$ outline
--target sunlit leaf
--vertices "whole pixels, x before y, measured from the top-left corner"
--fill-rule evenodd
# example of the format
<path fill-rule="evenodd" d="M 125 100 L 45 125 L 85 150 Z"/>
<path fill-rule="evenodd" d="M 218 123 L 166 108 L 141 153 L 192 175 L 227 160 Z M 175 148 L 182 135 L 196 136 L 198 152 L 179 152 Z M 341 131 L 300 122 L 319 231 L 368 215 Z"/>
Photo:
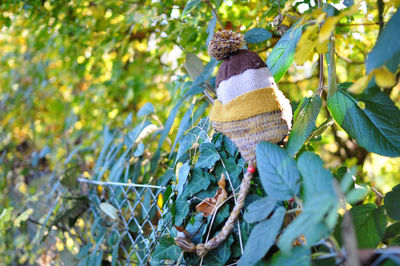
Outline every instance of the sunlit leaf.
<path fill-rule="evenodd" d="M 274 47 L 267 59 L 267 65 L 271 72 L 274 78 L 277 83 L 281 79 L 288 69 L 292 63 L 294 59 L 294 55 L 297 43 L 301 36 L 302 32 L 302 26 L 296 24 L 287 31 L 285 33 Z"/>
<path fill-rule="evenodd" d="M 400 27 L 397 25 L 400 25 L 400 9 L 398 9 L 385 26 L 374 47 L 367 57 L 366 64 L 366 69 L 368 74 L 375 69 L 387 64 L 393 58 L 397 58 L 395 65 L 398 66 L 400 58 L 399 59 L 400 47 L 399 45 L 400 41 Z"/>
<path fill-rule="evenodd" d="M 384 230 L 386 226 L 386 218 L 383 207 L 378 207 L 374 204 L 368 204 L 355 206 L 349 211 L 353 219 L 354 227 L 356 232 L 358 247 L 361 248 L 376 248 L 384 234 Z"/>
<path fill-rule="evenodd" d="M 298 194 L 300 189 L 300 176 L 294 159 L 290 157 L 286 150 L 284 150 L 275 144 L 266 142 L 262 142 L 257 145 L 256 153 L 257 165 L 259 169 L 260 179 L 264 189 L 269 196 L 277 200 L 289 200 Z"/>
<path fill-rule="evenodd" d="M 251 29 L 244 34 L 245 41 L 248 43 L 257 43 L 262 42 L 271 38 L 272 36 L 272 34 L 270 32 L 263 28 L 255 28 Z"/>
<path fill-rule="evenodd" d="M 289 136 L 289 140 L 287 146 L 287 150 L 290 156 L 294 156 L 302 146 L 307 139 L 309 135 L 315 127 L 315 122 L 321 108 L 322 102 L 319 96 L 317 94 L 311 98 L 304 98 L 297 108 L 293 126 Z"/>
<path fill-rule="evenodd" d="M 238 265 L 242 266 L 247 265 L 253 265 L 263 258 L 268 251 L 274 243 L 282 225 L 286 210 L 282 207 L 279 207 L 274 213 L 271 218 L 261 222 L 255 226 L 252 230 L 248 240 L 247 241 L 243 254 L 239 261 Z"/>
<path fill-rule="evenodd" d="M 333 96 L 328 99 L 328 108 L 337 123 L 352 137 L 356 139 L 358 144 L 368 150 L 382 155 L 394 157 L 400 156 L 400 110 L 394 104 L 389 97 L 378 89 L 374 94 L 361 96 L 357 99 L 342 90 L 338 90 Z M 362 101 L 362 106 L 358 103 Z"/>

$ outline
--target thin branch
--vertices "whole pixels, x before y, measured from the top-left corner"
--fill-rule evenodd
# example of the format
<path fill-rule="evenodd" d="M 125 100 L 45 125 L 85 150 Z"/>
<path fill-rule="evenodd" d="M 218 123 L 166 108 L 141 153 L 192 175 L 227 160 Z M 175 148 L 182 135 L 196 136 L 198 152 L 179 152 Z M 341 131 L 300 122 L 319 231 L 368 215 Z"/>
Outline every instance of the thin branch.
<path fill-rule="evenodd" d="M 364 64 L 364 62 L 360 61 L 354 61 L 341 55 L 336 51 L 335 50 L 335 55 L 339 58 L 350 64 Z"/>
<path fill-rule="evenodd" d="M 377 0 L 378 13 L 379 25 L 379 33 L 378 35 L 379 37 L 383 29 L 383 16 L 384 4 L 383 0 Z"/>
<path fill-rule="evenodd" d="M 378 22 L 362 23 L 337 23 L 336 26 L 338 27 L 355 26 L 373 26 L 378 25 L 382 26 L 387 22 L 381 21 L 383 22 Z"/>
<path fill-rule="evenodd" d="M 216 10 L 212 4 L 207 0 L 204 0 L 203 3 L 207 4 L 212 10 L 212 11 L 217 19 L 218 22 L 221 28 L 224 28 L 221 20 Z"/>

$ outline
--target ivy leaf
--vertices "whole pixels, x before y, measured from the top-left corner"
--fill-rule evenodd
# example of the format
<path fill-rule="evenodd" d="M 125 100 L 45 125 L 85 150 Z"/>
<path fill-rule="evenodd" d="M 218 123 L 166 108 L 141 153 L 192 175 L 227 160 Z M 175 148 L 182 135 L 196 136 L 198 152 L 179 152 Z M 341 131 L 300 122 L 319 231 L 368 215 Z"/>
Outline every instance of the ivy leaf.
<path fill-rule="evenodd" d="M 299 150 L 305 142 L 315 127 L 315 123 L 318 115 L 321 108 L 322 103 L 321 99 L 317 94 L 311 98 L 305 97 L 301 102 L 297 109 L 296 109 L 293 127 L 290 133 L 287 149 L 289 155 L 294 156 Z"/>
<path fill-rule="evenodd" d="M 184 163 L 179 169 L 178 178 L 177 195 L 179 196 L 182 192 L 184 186 L 187 180 L 188 174 L 189 176 L 190 167 L 189 162 Z"/>
<path fill-rule="evenodd" d="M 396 63 L 393 65 L 397 66 L 393 73 L 397 68 L 399 64 L 400 46 L 400 27 L 397 25 L 400 25 L 400 9 L 398 9 L 388 22 L 379 37 L 376 44 L 371 52 L 368 54 L 366 62 L 366 70 L 369 74 L 371 71 L 384 65 L 388 65 L 389 61 L 394 58 L 396 58 Z"/>
<path fill-rule="evenodd" d="M 182 18 L 188 13 L 196 7 L 203 1 L 200 0 L 190 0 L 186 5 L 182 13 L 181 18 Z"/>
<path fill-rule="evenodd" d="M 205 168 L 210 168 L 216 164 L 214 163 L 220 159 L 220 157 L 212 143 L 206 142 L 208 143 L 201 143 L 200 146 L 200 155 L 197 161 L 196 166 L 196 167 Z"/>
<path fill-rule="evenodd" d="M 295 24 L 285 33 L 277 43 L 269 55 L 266 63 L 271 72 L 274 77 L 275 81 L 277 82 L 281 79 L 288 69 L 292 63 L 294 59 L 294 55 L 297 44 L 302 34 L 302 25 Z"/>
<path fill-rule="evenodd" d="M 263 258 L 264 256 L 275 242 L 277 236 L 279 232 L 285 216 L 286 211 L 284 207 L 279 207 L 274 213 L 270 219 L 261 222 L 254 227 L 247 241 L 244 251 L 243 255 L 240 259 L 238 263 L 239 266 L 249 265 L 253 265 Z"/>
<path fill-rule="evenodd" d="M 208 118 L 204 118 L 199 122 L 197 126 L 191 129 L 183 136 L 179 142 L 179 146 L 177 155 L 175 163 L 179 161 L 184 154 L 186 152 L 196 143 L 201 143 L 205 141 L 209 142 L 208 136 L 206 131 L 209 125 Z"/>
<path fill-rule="evenodd" d="M 159 241 L 158 245 L 155 250 L 151 257 L 151 265 L 159 265 L 160 261 L 163 260 L 170 260 L 177 261 L 179 258 L 181 252 L 180 248 L 176 245 L 173 238 L 169 237 L 161 237 Z"/>
<path fill-rule="evenodd" d="M 375 204 L 368 204 L 355 206 L 349 211 L 353 218 L 354 226 L 356 231 L 357 241 L 359 248 L 376 248 L 383 236 L 386 225 L 386 218 L 383 207 L 379 207 L 377 208 Z"/>
<path fill-rule="evenodd" d="M 276 205 L 276 200 L 270 197 L 265 197 L 251 203 L 247 208 L 244 214 L 244 218 L 248 223 L 252 223 L 257 222 L 263 220 L 268 217 L 271 212 L 272 212 Z"/>
<path fill-rule="evenodd" d="M 336 197 L 332 184 L 333 177 L 331 173 L 323 167 L 323 162 L 318 155 L 308 151 L 301 154 L 297 162 L 297 166 L 303 178 L 304 200 L 307 204 L 316 194 L 325 193 L 331 195 L 332 197 Z"/>
<path fill-rule="evenodd" d="M 246 42 L 249 43 L 259 43 L 269 39 L 273 36 L 272 35 L 270 32 L 263 28 L 253 28 L 245 33 L 244 36 Z"/>
<path fill-rule="evenodd" d="M 176 209 L 175 224 L 179 226 L 187 216 L 189 212 L 189 207 L 191 202 L 188 198 L 190 195 L 195 194 L 200 191 L 207 189 L 210 183 L 209 179 L 204 177 L 201 169 L 196 167 L 191 171 L 191 178 L 188 184 L 182 194 L 177 198 L 176 203 Z"/>
<path fill-rule="evenodd" d="M 260 175 L 260 179 L 264 189 L 268 195 L 277 200 L 289 200 L 299 193 L 300 187 L 299 180 L 300 182 L 300 176 L 296 166 L 296 161 L 288 155 L 287 151 L 274 144 L 267 142 L 262 142 L 257 145 L 256 152 L 257 163 Z"/>
<path fill-rule="evenodd" d="M 328 108 L 337 123 L 352 137 L 356 139 L 359 145 L 365 148 L 369 151 L 382 155 L 392 157 L 400 156 L 400 111 L 386 94 L 379 90 L 367 95 L 361 95 L 357 99 L 346 92 L 339 89 L 335 94 L 328 99 Z"/>
<path fill-rule="evenodd" d="M 272 258 L 268 263 L 268 265 L 273 266 L 290 265 L 303 266 L 307 266 L 311 265 L 311 253 L 309 248 L 305 247 L 295 247 L 290 254 L 284 254 L 280 252 L 274 254 Z"/>
<path fill-rule="evenodd" d="M 385 195 L 384 201 L 384 205 L 389 216 L 391 218 L 395 220 L 400 221 L 400 210 L 399 206 L 400 200 L 400 185 L 395 186 L 390 192 Z"/>

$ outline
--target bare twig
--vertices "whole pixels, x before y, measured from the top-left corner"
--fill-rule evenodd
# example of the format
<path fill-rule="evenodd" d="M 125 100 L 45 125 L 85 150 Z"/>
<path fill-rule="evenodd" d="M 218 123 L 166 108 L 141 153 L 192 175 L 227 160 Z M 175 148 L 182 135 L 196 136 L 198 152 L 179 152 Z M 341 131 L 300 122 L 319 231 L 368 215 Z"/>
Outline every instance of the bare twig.
<path fill-rule="evenodd" d="M 181 251 L 180 257 L 179 258 L 176 264 L 176 266 L 179 266 L 180 264 L 180 262 L 183 256 L 184 252 L 185 251 Z"/>
<path fill-rule="evenodd" d="M 354 26 L 372 26 L 379 25 L 383 25 L 387 22 L 385 22 L 381 21 L 383 22 L 379 22 L 363 23 L 340 23 L 336 24 L 337 27 Z"/>
<path fill-rule="evenodd" d="M 364 64 L 364 62 L 362 61 L 354 61 L 341 55 L 336 51 L 335 52 L 336 56 L 341 59 L 350 64 Z"/>

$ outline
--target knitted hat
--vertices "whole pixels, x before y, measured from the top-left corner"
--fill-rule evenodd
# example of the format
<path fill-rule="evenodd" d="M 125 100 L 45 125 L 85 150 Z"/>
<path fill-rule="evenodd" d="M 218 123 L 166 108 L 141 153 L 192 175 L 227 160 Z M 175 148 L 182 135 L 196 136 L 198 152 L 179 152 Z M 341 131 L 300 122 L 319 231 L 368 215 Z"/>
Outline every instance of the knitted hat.
<path fill-rule="evenodd" d="M 208 48 L 210 56 L 223 61 L 219 69 L 216 80 L 217 99 L 214 103 L 210 118 L 215 129 L 230 138 L 236 145 L 248 164 L 256 166 L 256 145 L 262 141 L 277 143 L 287 136 L 291 127 L 292 110 L 289 102 L 278 88 L 267 66 L 257 53 L 244 49 L 238 49 L 245 44 L 242 35 L 231 31 L 224 30 L 216 33 Z"/>

